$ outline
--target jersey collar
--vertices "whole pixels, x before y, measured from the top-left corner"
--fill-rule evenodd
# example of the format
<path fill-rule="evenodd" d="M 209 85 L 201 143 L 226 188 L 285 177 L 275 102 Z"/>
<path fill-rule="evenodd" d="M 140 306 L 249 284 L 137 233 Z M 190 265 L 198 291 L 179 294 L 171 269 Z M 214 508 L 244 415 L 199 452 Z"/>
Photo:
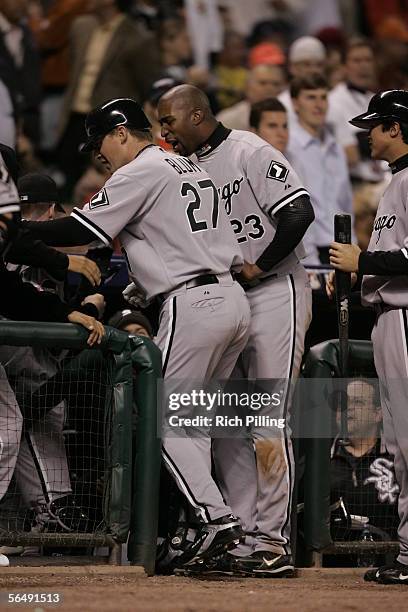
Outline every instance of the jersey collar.
<path fill-rule="evenodd" d="M 196 153 L 198 160 L 211 152 L 215 149 L 228 137 L 232 130 L 227 128 L 220 123 L 219 122 L 217 127 L 207 140 L 205 143 L 204 143 L 197 149 Z"/>
<path fill-rule="evenodd" d="M 408 167 L 408 154 L 404 155 L 393 162 L 389 164 L 392 174 L 394 174 L 402 170 L 407 167 Z"/>

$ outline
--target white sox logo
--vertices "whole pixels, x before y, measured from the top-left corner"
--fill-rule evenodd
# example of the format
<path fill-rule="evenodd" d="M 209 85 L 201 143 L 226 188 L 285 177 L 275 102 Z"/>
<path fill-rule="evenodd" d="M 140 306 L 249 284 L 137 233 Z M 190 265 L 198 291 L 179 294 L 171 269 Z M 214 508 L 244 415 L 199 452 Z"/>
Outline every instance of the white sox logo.
<path fill-rule="evenodd" d="M 373 475 L 365 479 L 364 485 L 371 483 L 373 483 L 378 492 L 378 498 L 380 502 L 394 504 L 397 499 L 399 491 L 399 487 L 395 480 L 395 476 L 393 466 L 393 462 L 383 457 L 379 457 L 373 461 L 369 468 Z"/>
<path fill-rule="evenodd" d="M 340 301 L 340 323 L 343 327 L 344 326 L 348 324 L 349 316 L 349 302 L 348 298 L 344 298 L 344 299 Z"/>
<path fill-rule="evenodd" d="M 105 188 L 104 188 L 96 194 L 90 199 L 89 204 L 89 208 L 92 209 L 108 205 L 109 201 Z"/>
<path fill-rule="evenodd" d="M 280 162 L 272 161 L 268 169 L 267 178 L 277 180 L 281 182 L 285 182 L 289 172 L 289 170 L 282 164 Z"/>
<path fill-rule="evenodd" d="M 374 231 L 378 232 L 378 235 L 376 243 L 378 243 L 383 229 L 391 230 L 395 223 L 396 219 L 396 215 L 384 215 L 377 218 L 374 223 Z"/>
<path fill-rule="evenodd" d="M 221 187 L 219 191 L 221 197 L 224 202 L 226 212 L 229 216 L 231 214 L 232 206 L 232 200 L 233 196 L 239 194 L 242 182 L 245 178 L 241 177 L 230 182 Z"/>

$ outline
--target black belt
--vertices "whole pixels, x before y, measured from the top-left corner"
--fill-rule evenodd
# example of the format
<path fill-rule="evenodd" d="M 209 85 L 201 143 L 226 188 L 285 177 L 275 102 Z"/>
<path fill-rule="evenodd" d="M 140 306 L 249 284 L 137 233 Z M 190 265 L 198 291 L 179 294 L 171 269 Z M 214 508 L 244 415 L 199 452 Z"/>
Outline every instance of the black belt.
<path fill-rule="evenodd" d="M 386 312 L 388 312 L 392 310 L 396 310 L 405 309 L 405 307 L 403 306 L 394 306 L 386 304 L 382 302 L 378 303 L 374 303 L 374 309 L 377 316 L 377 317 Z"/>
<path fill-rule="evenodd" d="M 265 277 L 259 277 L 255 279 L 252 281 L 247 281 L 243 280 L 241 281 L 238 279 L 240 283 L 244 290 L 244 291 L 248 291 L 253 288 L 254 288 L 263 283 L 270 280 L 278 277 L 278 274 L 272 274 Z"/>
<path fill-rule="evenodd" d="M 214 284 L 219 284 L 219 280 L 217 276 L 213 274 L 205 274 L 196 277 L 186 283 L 186 288 L 189 289 L 205 285 Z"/>

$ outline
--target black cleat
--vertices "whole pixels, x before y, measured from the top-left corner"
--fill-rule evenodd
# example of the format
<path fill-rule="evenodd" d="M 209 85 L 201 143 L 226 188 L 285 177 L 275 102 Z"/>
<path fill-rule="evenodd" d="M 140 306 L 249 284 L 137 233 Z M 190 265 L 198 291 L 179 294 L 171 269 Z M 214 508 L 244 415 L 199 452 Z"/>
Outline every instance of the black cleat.
<path fill-rule="evenodd" d="M 364 580 L 367 581 L 376 582 L 380 584 L 404 584 L 408 585 L 408 566 L 397 561 L 391 565 L 382 566 L 378 568 L 374 568 L 367 571 L 364 576 Z"/>
<path fill-rule="evenodd" d="M 209 559 L 220 555 L 236 546 L 241 542 L 245 535 L 237 518 L 232 515 L 227 515 L 213 522 L 202 524 L 197 533 L 197 536 L 194 542 L 187 552 L 183 559 L 180 558 L 181 563 L 186 566 L 198 563 L 203 563 Z"/>
<path fill-rule="evenodd" d="M 268 551 L 257 551 L 247 557 L 236 557 L 234 566 L 237 572 L 246 575 L 256 577 L 269 577 L 284 578 L 294 577 L 295 571 L 292 556 L 279 554 Z"/>
<path fill-rule="evenodd" d="M 188 564 L 179 568 L 174 571 L 175 575 L 192 576 L 200 577 L 198 576 L 236 576 L 238 575 L 234 568 L 235 557 L 227 552 L 224 554 L 211 558 L 206 561 L 200 561 L 194 564 Z"/>

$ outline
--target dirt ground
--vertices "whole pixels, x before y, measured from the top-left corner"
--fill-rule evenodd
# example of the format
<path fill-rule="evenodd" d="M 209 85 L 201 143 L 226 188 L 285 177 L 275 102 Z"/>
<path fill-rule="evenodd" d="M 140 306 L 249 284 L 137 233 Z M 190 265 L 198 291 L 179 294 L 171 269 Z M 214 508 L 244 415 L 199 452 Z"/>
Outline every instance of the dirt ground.
<path fill-rule="evenodd" d="M 60 568 L 36 575 L 35 568 L 30 568 L 31 572 L 19 574 L 16 568 L 1 568 L 0 579 L 0 610 L 31 610 L 35 612 L 44 612 L 48 610 L 66 611 L 97 612 L 258 612 L 266 611 L 281 612 L 297 612 L 372 611 L 401 612 L 407 609 L 408 586 L 384 586 L 363 582 L 361 571 L 345 570 L 303 570 L 297 579 L 264 580 L 256 579 L 221 579 L 204 580 L 176 577 L 146 577 L 142 572 L 121 571 L 122 568 L 105 568 L 102 573 L 99 567 L 94 574 L 92 568 Z M 6 594 L 19 592 L 60 593 L 64 602 L 58 605 L 36 604 L 6 604 Z"/>

